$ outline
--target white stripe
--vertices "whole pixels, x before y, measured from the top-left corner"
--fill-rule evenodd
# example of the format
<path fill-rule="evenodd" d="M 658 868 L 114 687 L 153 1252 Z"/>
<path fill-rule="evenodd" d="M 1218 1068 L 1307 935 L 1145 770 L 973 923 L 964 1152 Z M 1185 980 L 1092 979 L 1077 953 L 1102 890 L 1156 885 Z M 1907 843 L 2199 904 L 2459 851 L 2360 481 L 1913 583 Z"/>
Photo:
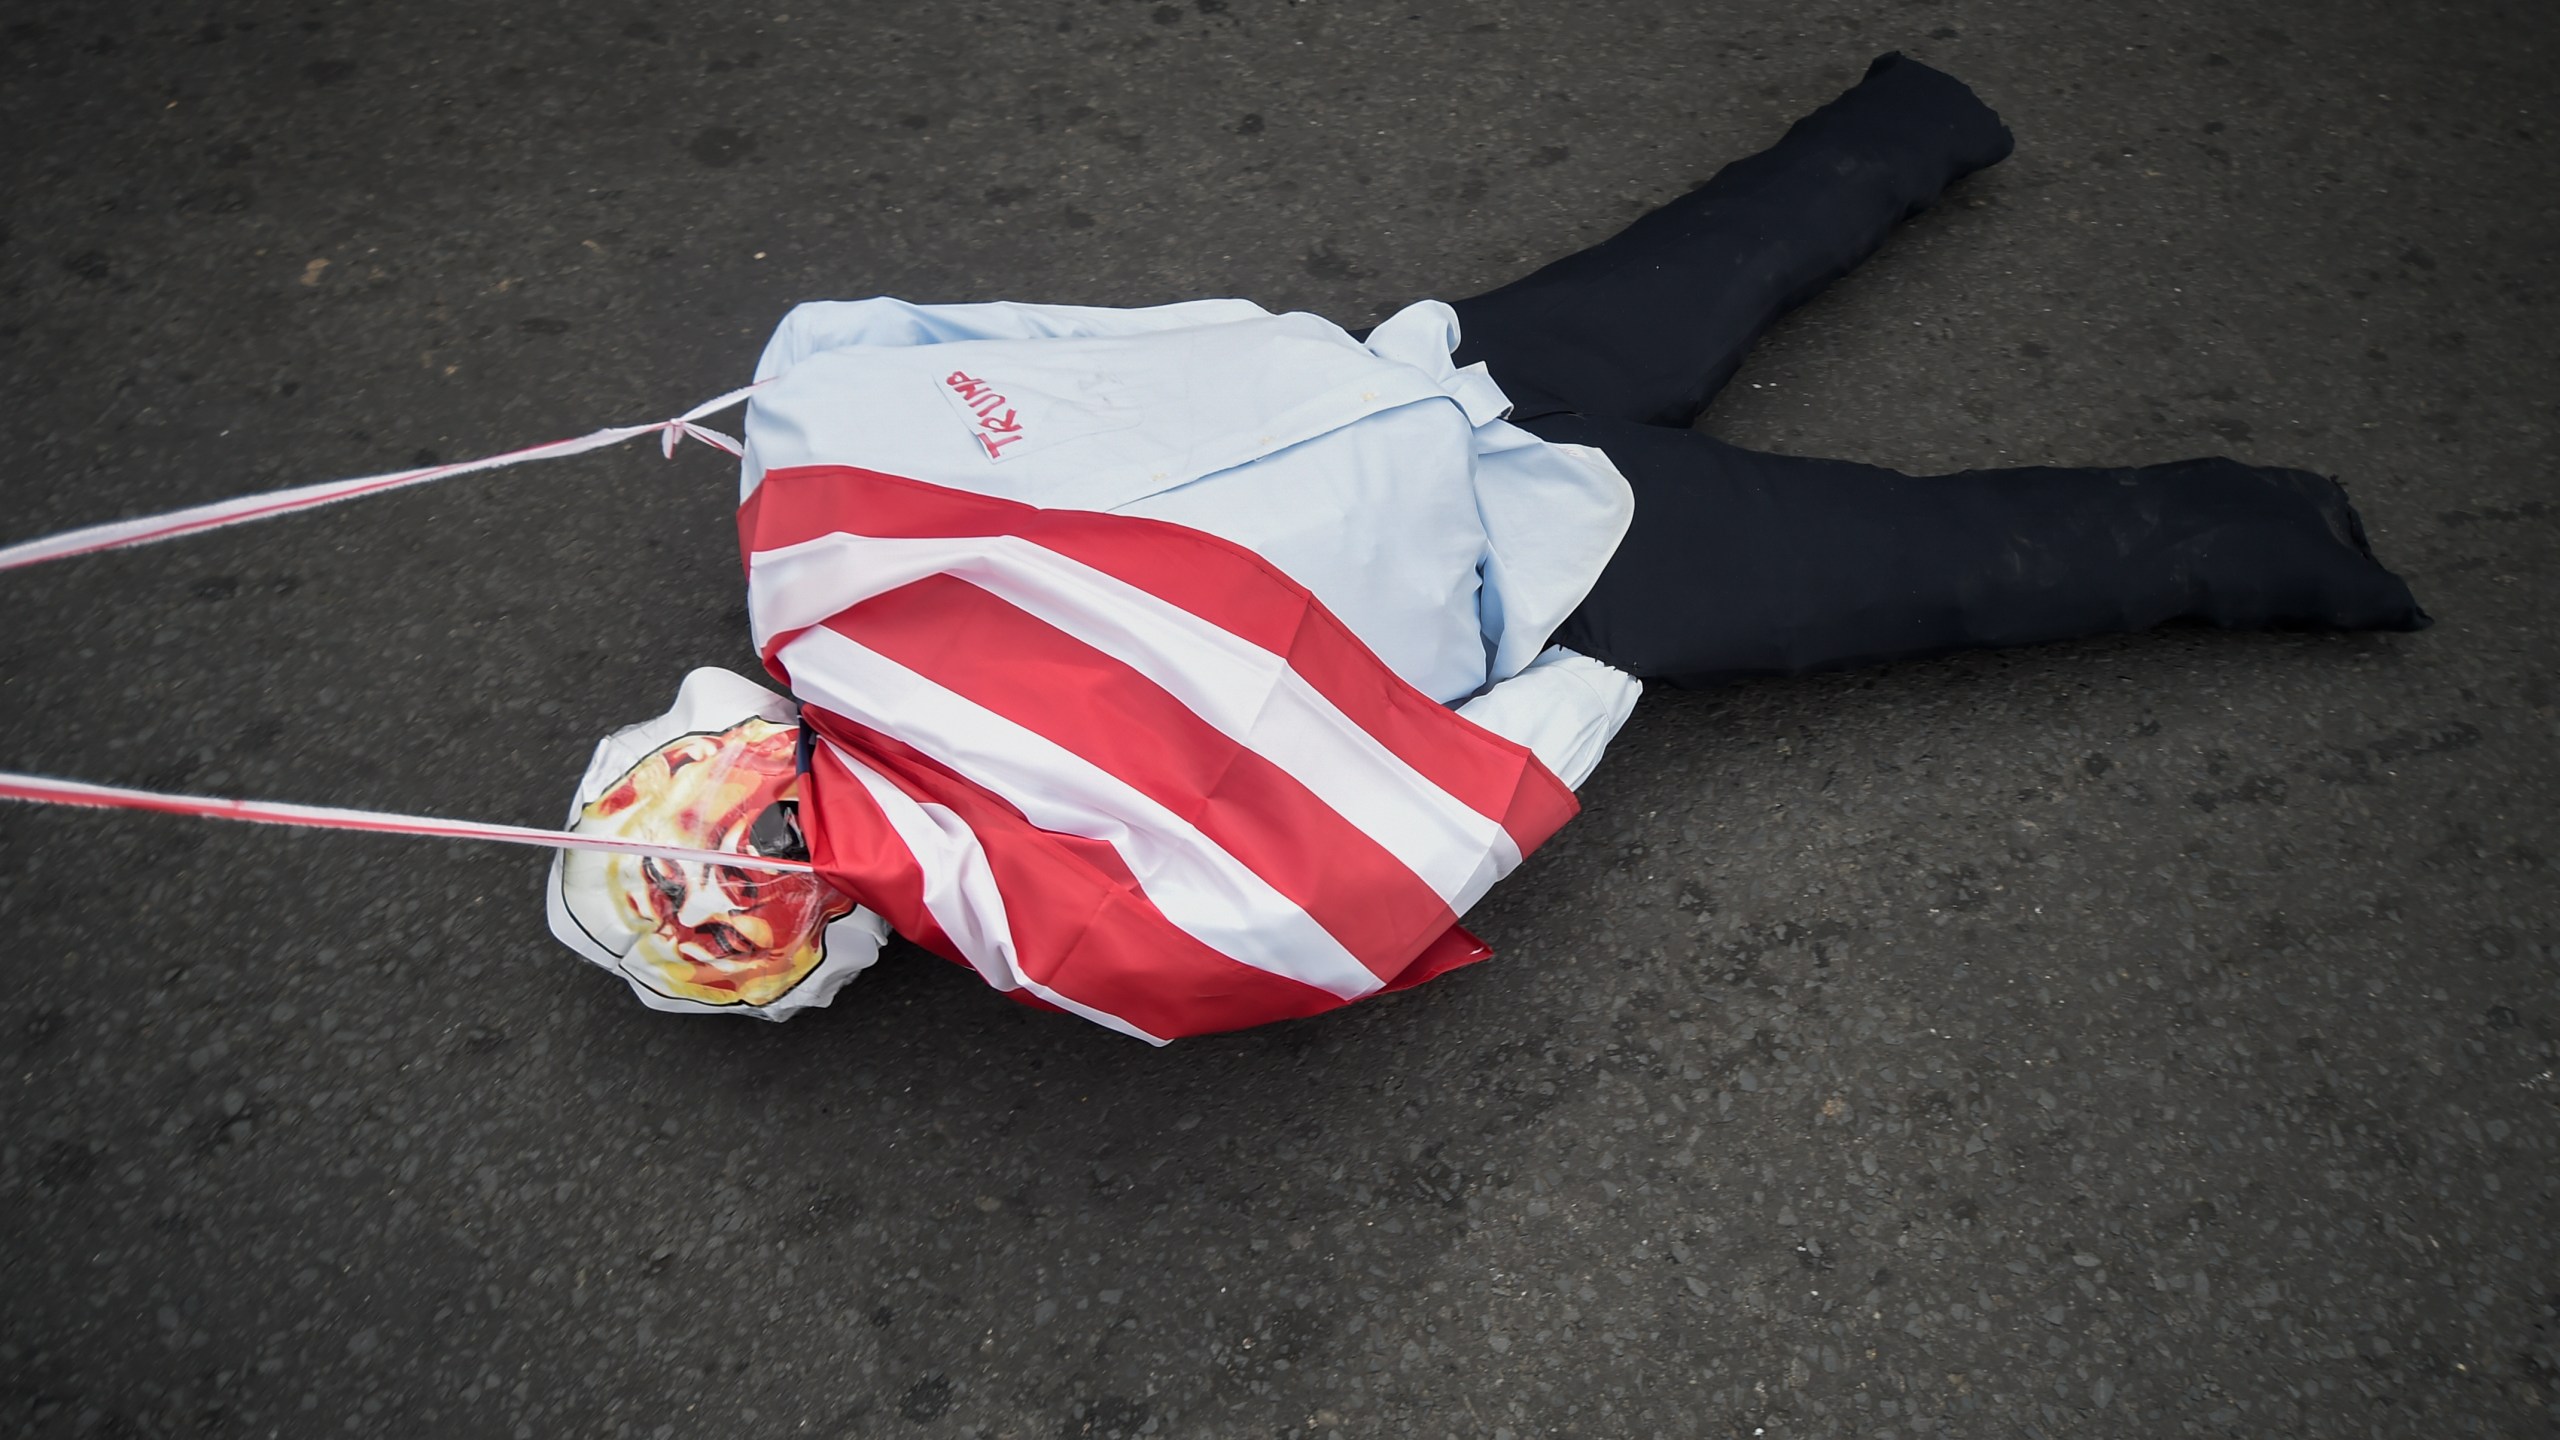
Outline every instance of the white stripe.
<path fill-rule="evenodd" d="M 758 639 L 816 624 L 866 598 L 937 573 L 964 579 L 1136 670 L 1222 733 L 1272 762 L 1397 858 L 1461 914 L 1522 859 L 1509 832 L 1427 779 L 1343 712 L 1276 654 L 1107 573 L 1019 537 L 879 538 L 839 533 L 751 556 L 748 605 Z"/>
<path fill-rule="evenodd" d="M 945 806 L 922 804 L 852 754 L 827 741 L 828 750 L 861 782 L 923 874 L 923 903 L 941 929 L 988 984 L 1000 990 L 1025 989 L 1068 1012 L 1158 1046 L 1169 1043 L 1121 1017 L 1058 993 L 1021 972 L 1004 899 L 984 850 L 966 824 Z"/>
<path fill-rule="evenodd" d="M 1383 983 L 1309 914 L 1180 816 L 1083 757 L 830 630 L 817 627 L 783 648 L 781 658 L 802 701 L 895 735 L 1000 797 L 1042 829 L 1103 841 L 1117 850 L 1151 903 L 1176 927 L 1236 961 L 1351 999 L 1375 992 Z"/>

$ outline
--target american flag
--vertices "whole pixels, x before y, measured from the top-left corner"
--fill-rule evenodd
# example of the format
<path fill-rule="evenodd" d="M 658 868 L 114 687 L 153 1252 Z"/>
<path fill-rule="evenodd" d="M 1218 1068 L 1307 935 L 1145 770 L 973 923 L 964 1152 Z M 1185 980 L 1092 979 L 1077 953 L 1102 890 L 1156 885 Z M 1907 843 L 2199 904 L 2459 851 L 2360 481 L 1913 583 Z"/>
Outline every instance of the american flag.
<path fill-rule="evenodd" d="M 1407 987 L 1490 954 L 1457 918 L 1578 810 L 1572 791 L 1525 748 L 1470 723 L 1399 678 L 1309 592 L 1248 549 L 1178 524 L 1101 512 L 1045 509 L 864 469 L 827 464 L 769 471 L 739 513 L 755 640 L 766 667 L 800 699 L 815 739 L 801 820 L 818 871 L 909 937 L 1020 999 L 1065 1010 L 1153 1043 L 1320 1012 L 1378 992 Z"/>

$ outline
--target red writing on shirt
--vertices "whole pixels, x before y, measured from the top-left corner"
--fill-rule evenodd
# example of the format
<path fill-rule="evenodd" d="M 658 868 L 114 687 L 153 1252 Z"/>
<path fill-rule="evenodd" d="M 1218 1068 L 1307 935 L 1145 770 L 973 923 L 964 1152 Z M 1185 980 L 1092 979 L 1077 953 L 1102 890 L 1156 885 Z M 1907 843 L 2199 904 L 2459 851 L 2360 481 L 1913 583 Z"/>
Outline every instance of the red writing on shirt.
<path fill-rule="evenodd" d="M 945 384 L 958 397 L 965 408 L 977 416 L 978 439 L 992 458 L 1000 458 L 1004 448 L 1023 438 L 1023 426 L 1007 398 L 983 380 L 955 370 L 946 377 Z"/>

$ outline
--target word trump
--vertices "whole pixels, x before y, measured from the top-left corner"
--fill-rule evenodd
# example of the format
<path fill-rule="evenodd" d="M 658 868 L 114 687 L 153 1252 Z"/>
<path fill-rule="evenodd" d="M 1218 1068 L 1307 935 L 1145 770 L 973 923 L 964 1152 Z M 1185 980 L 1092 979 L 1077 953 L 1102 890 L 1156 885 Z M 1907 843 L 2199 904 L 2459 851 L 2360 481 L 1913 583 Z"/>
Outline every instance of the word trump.
<path fill-rule="evenodd" d="M 1001 458 L 1006 447 L 1022 440 L 1024 432 L 1019 416 L 1005 395 L 996 391 L 987 381 L 954 370 L 943 382 L 965 411 L 976 417 L 977 437 L 991 459 Z"/>

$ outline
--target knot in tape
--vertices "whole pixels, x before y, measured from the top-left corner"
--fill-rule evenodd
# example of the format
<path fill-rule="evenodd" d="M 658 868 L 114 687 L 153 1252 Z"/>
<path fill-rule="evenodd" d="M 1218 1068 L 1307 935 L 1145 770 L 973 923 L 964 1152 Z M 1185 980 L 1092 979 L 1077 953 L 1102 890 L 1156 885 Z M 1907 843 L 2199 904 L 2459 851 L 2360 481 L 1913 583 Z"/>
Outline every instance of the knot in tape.
<path fill-rule="evenodd" d="M 661 435 L 662 453 L 672 460 L 680 438 L 689 437 L 723 451 L 734 457 L 743 457 L 743 446 L 741 442 L 723 432 L 699 424 L 688 418 L 679 417 L 667 421 L 657 427 Z"/>

